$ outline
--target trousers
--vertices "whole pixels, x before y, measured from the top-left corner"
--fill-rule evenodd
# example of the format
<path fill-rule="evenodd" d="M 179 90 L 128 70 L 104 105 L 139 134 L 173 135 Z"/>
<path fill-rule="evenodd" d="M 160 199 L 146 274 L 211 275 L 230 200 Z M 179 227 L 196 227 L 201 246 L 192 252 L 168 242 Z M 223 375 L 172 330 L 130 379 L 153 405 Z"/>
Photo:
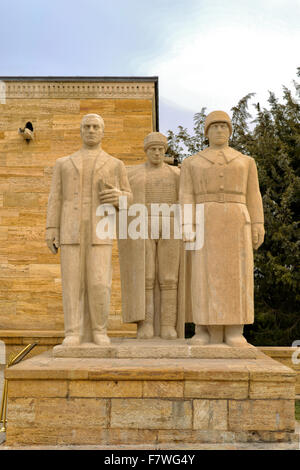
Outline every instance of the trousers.
<path fill-rule="evenodd" d="M 147 290 L 154 289 L 156 278 L 158 276 L 158 282 L 161 290 L 177 289 L 179 272 L 180 254 L 180 240 L 174 238 L 173 220 L 170 221 L 170 235 L 169 239 L 162 238 L 162 234 L 161 221 L 159 225 L 158 239 L 149 238 L 145 240 L 145 260 L 146 288 Z M 151 220 L 149 217 L 148 224 L 148 233 L 151 234 Z"/>
<path fill-rule="evenodd" d="M 64 318 L 65 322 L 65 336 L 79 335 L 83 341 L 91 341 L 93 333 L 106 333 L 107 324 L 110 306 L 110 298 L 112 278 L 112 245 L 92 245 L 90 238 L 90 219 L 88 217 L 88 211 L 84 211 L 87 215 L 82 221 L 81 228 L 81 244 L 71 245 L 61 245 L 61 264 Z"/>

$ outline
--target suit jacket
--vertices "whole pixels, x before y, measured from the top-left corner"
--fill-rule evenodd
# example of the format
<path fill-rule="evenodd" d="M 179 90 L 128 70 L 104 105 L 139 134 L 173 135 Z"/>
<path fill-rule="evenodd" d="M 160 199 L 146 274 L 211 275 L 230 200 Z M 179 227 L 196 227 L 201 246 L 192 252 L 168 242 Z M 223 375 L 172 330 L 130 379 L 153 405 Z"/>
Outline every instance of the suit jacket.
<path fill-rule="evenodd" d="M 69 156 L 59 158 L 56 162 L 54 169 L 51 188 L 48 202 L 47 221 L 46 228 L 56 228 L 60 229 L 60 244 L 80 244 L 80 238 L 81 213 L 82 183 L 82 159 L 81 150 Z M 91 221 L 91 239 L 93 245 L 112 244 L 112 240 L 107 239 L 103 240 L 99 239 L 96 234 L 96 227 L 101 217 L 96 216 L 96 210 L 99 205 L 99 179 L 123 192 L 121 195 L 131 197 L 131 192 L 127 177 L 125 166 L 120 160 L 113 157 L 101 150 L 95 159 L 92 177 Z"/>

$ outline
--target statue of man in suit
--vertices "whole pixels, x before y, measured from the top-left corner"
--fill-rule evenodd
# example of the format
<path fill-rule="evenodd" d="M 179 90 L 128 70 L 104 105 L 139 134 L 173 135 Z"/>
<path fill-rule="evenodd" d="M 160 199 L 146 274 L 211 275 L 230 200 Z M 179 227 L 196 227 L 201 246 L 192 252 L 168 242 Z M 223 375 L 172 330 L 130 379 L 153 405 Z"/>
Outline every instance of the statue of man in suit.
<path fill-rule="evenodd" d="M 81 149 L 73 154 L 57 160 L 54 169 L 48 204 L 46 236 L 47 244 L 52 253 L 56 254 L 61 247 L 61 265 L 65 330 L 64 346 L 76 346 L 83 342 L 93 342 L 98 345 L 106 345 L 110 343 L 107 333 L 107 322 L 109 313 L 112 272 L 111 260 L 112 256 L 112 238 L 98 237 L 96 231 L 98 219 L 96 211 L 99 204 L 111 204 L 118 210 L 119 196 L 132 196 L 124 164 L 119 160 L 107 154 L 100 146 L 104 133 L 104 122 L 101 116 L 93 113 L 83 116 L 80 129 L 83 144 Z"/>

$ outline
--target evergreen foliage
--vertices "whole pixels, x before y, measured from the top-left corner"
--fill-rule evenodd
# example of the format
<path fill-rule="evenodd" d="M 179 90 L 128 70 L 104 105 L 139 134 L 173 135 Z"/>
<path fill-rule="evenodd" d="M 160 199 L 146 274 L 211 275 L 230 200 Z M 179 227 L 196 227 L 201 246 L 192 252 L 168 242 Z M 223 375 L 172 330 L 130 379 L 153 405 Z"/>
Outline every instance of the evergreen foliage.
<path fill-rule="evenodd" d="M 300 294 L 300 283 L 299 266 L 300 262 L 299 217 L 300 173 L 299 169 L 300 151 L 300 104 L 289 89 L 283 86 L 283 103 L 279 102 L 274 93 L 269 92 L 268 109 L 262 108 L 259 103 L 254 105 L 255 115 L 254 120 L 249 110 L 249 102 L 255 95 L 251 93 L 242 98 L 236 106 L 232 108 L 232 119 L 233 131 L 229 145 L 241 152 L 254 158 L 258 168 L 260 187 L 263 198 L 266 234 L 264 243 L 254 255 L 255 301 L 255 323 L 245 327 L 245 335 L 250 343 L 263 346 L 291 346 L 293 341 L 300 340 L 300 310 L 299 306 Z M 185 128 L 179 126 L 177 134 L 171 131 L 168 132 L 169 154 L 181 160 L 205 148 L 209 144 L 204 136 L 204 123 L 206 115 L 206 107 L 194 116 L 194 132 L 191 136 Z M 295 96 L 300 98 L 300 85 L 294 81 Z M 300 66 L 297 74 L 300 76 Z"/>

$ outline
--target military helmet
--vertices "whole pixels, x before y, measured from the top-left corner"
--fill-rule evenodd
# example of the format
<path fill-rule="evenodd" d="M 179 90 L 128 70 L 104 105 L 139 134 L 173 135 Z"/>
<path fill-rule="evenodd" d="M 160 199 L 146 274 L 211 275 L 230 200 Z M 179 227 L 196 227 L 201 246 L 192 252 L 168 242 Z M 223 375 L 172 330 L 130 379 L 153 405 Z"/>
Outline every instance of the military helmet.
<path fill-rule="evenodd" d="M 232 132 L 232 127 L 231 120 L 229 116 L 226 112 L 222 111 L 213 111 L 207 115 L 205 122 L 205 128 L 204 126 L 205 135 L 207 138 L 209 126 L 214 123 L 219 122 L 225 122 L 229 126 L 230 132 L 230 136 Z"/>

